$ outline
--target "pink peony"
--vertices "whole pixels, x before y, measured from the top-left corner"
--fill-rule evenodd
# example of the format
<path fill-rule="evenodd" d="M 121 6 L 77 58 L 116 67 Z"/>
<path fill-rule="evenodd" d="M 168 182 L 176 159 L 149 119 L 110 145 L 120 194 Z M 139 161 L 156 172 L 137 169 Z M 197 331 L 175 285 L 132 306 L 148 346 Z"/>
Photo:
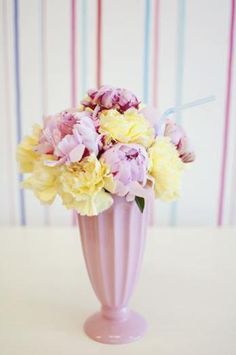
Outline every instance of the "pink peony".
<path fill-rule="evenodd" d="M 101 136 L 97 133 L 92 119 L 90 113 L 86 112 L 78 112 L 72 109 L 72 110 L 65 111 L 57 115 L 47 117 L 45 121 L 43 130 L 40 139 L 39 144 L 36 148 L 37 151 L 43 154 L 52 154 L 59 159 L 56 161 L 48 161 L 48 164 L 53 165 L 58 165 L 67 162 L 73 162 L 80 161 L 82 157 L 93 152 L 97 155 L 98 153 Z"/>
<path fill-rule="evenodd" d="M 44 121 L 44 126 L 39 140 L 39 144 L 36 149 L 39 153 L 44 154 L 53 154 L 55 149 L 57 145 L 61 140 L 64 137 L 68 134 L 72 134 L 72 132 L 74 125 L 77 121 L 77 117 L 75 116 L 79 113 L 74 109 L 69 109 L 58 114 L 51 116 L 46 117 Z"/>
<path fill-rule="evenodd" d="M 93 89 L 88 91 L 88 98 L 84 99 L 81 103 L 86 107 L 90 107 L 92 110 L 96 109 L 96 114 L 102 109 L 116 109 L 122 113 L 132 107 L 134 108 L 138 108 L 139 102 L 135 95 L 131 91 L 124 89 L 118 88 L 114 88 L 110 86 L 103 86 L 97 90 Z"/>
<path fill-rule="evenodd" d="M 180 158 L 181 158 L 184 163 L 188 163 L 194 161 L 195 159 L 195 154 L 184 131 L 181 127 L 177 126 L 175 122 L 169 119 L 167 119 L 165 124 L 164 135 L 170 137 L 171 141 L 176 147 L 179 153 Z"/>
<path fill-rule="evenodd" d="M 65 111 L 61 113 L 61 119 L 58 127 L 63 137 L 64 136 L 68 134 L 72 134 L 73 128 L 74 126 L 77 122 L 79 118 L 79 114 L 78 112 L 73 110 L 68 110 L 70 111 Z"/>
<path fill-rule="evenodd" d="M 104 153 L 103 153 L 102 157 L 110 168 L 116 182 L 116 187 L 114 193 L 120 196 L 126 196 L 126 199 L 130 201 L 136 197 L 134 196 L 146 197 L 146 189 L 144 188 L 147 182 L 148 156 L 146 150 L 141 145 L 135 144 L 124 144 L 118 143 L 113 146 Z"/>

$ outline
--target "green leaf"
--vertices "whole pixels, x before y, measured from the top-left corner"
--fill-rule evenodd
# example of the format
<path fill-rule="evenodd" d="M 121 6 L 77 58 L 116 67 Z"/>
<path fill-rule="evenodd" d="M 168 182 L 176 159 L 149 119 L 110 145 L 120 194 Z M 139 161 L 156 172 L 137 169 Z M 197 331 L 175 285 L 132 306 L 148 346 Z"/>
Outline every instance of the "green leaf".
<path fill-rule="evenodd" d="M 145 199 L 143 197 L 135 196 L 135 202 L 136 202 L 139 209 L 140 209 L 140 210 L 142 214 L 145 206 Z"/>

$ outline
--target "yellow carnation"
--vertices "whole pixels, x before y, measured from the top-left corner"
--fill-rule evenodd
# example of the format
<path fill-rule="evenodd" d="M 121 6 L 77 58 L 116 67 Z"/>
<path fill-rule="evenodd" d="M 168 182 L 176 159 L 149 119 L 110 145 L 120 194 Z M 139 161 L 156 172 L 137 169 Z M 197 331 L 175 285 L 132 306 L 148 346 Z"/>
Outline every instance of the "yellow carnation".
<path fill-rule="evenodd" d="M 60 175 L 61 167 L 57 166 L 53 166 L 53 167 L 45 165 L 45 160 L 53 159 L 53 157 L 49 155 L 43 155 L 34 164 L 34 168 L 32 173 L 23 183 L 23 187 L 32 190 L 37 198 L 42 202 L 47 204 L 51 204 L 54 200 L 58 192 L 59 186 L 59 179 Z"/>
<path fill-rule="evenodd" d="M 100 133 L 105 134 L 107 138 L 108 142 L 114 140 L 123 143 L 136 143 L 148 147 L 153 143 L 154 139 L 154 130 L 149 123 L 136 109 L 130 109 L 122 114 L 115 110 L 107 110 L 102 112 L 100 116 Z"/>
<path fill-rule="evenodd" d="M 149 171 L 150 175 L 154 177 L 154 186 L 156 197 L 158 197 L 165 201 L 169 201 L 174 200 L 179 197 L 180 184 L 180 180 L 182 173 L 184 165 L 180 158 L 176 149 L 174 145 L 170 142 L 169 138 L 165 137 L 158 137 L 155 142 L 149 149 L 149 162 L 150 160 Z"/>
<path fill-rule="evenodd" d="M 63 204 L 68 208 L 75 209 L 82 215 L 87 215 L 89 216 L 96 215 L 110 207 L 113 202 L 113 200 L 110 194 L 104 191 L 104 189 L 112 191 L 114 187 L 114 183 L 112 175 L 109 170 L 107 165 L 103 161 L 99 161 L 93 153 L 91 156 L 87 157 L 78 163 L 75 163 L 65 166 L 60 178 L 61 186 L 60 191 L 60 195 L 63 201 Z"/>
<path fill-rule="evenodd" d="M 32 172 L 35 161 L 39 158 L 39 154 L 38 153 L 34 151 L 35 146 L 38 144 L 40 132 L 41 132 L 41 128 L 39 125 L 35 124 L 33 127 L 33 132 L 31 136 L 26 136 L 18 146 L 17 151 L 16 157 L 19 164 L 19 168 L 20 172 L 25 173 L 27 173 Z"/>

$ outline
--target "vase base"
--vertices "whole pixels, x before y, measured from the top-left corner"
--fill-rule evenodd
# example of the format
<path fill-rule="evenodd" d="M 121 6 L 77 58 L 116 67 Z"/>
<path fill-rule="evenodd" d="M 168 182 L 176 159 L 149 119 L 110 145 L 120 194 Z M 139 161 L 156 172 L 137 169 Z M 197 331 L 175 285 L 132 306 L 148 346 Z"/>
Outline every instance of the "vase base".
<path fill-rule="evenodd" d="M 130 311 L 127 319 L 120 321 L 116 321 L 105 318 L 100 312 L 94 314 L 87 319 L 84 325 L 84 330 L 87 335 L 95 341 L 107 344 L 123 344 L 132 342 L 138 340 L 143 337 L 147 330 L 147 324 L 144 318 L 138 314 L 132 311 Z"/>

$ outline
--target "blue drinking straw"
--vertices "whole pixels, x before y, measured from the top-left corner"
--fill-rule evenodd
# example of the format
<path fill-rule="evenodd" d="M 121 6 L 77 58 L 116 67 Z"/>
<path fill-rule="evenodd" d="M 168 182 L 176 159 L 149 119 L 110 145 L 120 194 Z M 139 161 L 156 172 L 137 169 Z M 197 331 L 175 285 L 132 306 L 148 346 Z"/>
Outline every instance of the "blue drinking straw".
<path fill-rule="evenodd" d="M 211 102 L 215 100 L 215 96 L 210 96 L 206 97 L 196 100 L 193 101 L 182 105 L 177 107 L 174 107 L 170 108 L 164 112 L 161 116 L 161 119 L 171 114 L 175 113 L 179 111 L 183 111 L 183 110 L 197 106 Z"/>
<path fill-rule="evenodd" d="M 156 127 L 157 133 L 162 133 L 163 135 L 163 132 L 159 132 L 163 129 L 163 124 L 164 124 L 167 117 L 178 112 L 194 107 L 198 106 L 211 102 L 215 100 L 215 96 L 214 95 L 206 97 L 202 98 L 201 98 L 185 104 L 167 109 L 160 117 L 159 123 L 157 127 L 157 124 Z"/>

